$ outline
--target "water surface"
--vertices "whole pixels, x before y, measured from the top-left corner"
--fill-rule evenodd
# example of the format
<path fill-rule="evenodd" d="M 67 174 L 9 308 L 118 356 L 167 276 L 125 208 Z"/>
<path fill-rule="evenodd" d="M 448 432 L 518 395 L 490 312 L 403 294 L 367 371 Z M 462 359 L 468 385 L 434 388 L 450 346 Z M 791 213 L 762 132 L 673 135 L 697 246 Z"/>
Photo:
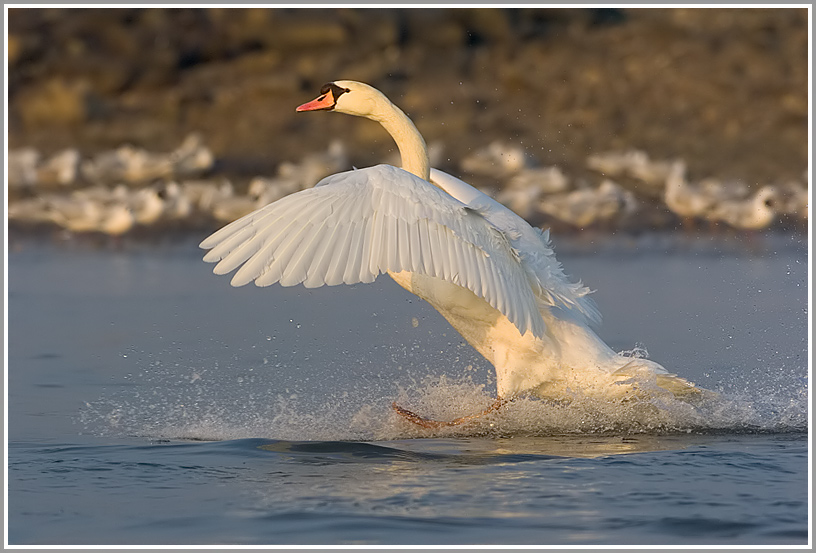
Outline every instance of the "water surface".
<path fill-rule="evenodd" d="M 673 402 L 625 406 L 586 401 L 557 406 L 526 398 L 470 427 L 433 435 L 399 420 L 388 408 L 394 398 L 427 414 L 452 417 L 482 409 L 496 392 L 490 369 L 430 307 L 383 277 L 371 285 L 314 289 L 230 287 L 227 278 L 213 276 L 192 241 L 94 248 L 78 241 L 59 245 L 23 241 L 9 253 L 9 544 L 804 544 L 808 542 L 807 335 L 807 244 L 773 236 L 747 249 L 655 237 L 556 249 L 567 271 L 593 288 L 605 322 L 598 333 L 616 349 L 643 353 L 700 385 L 722 393 L 722 401 L 695 407 Z"/>

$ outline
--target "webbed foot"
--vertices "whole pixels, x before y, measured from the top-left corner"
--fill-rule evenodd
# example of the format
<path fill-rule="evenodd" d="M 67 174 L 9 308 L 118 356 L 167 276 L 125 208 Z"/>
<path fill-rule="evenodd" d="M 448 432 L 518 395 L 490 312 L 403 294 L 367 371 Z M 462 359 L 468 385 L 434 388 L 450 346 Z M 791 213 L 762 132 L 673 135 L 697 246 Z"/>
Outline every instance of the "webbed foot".
<path fill-rule="evenodd" d="M 392 402 L 392 407 L 396 412 L 407 420 L 421 427 L 430 429 L 457 426 L 470 421 L 477 419 L 501 408 L 507 402 L 502 398 L 497 398 L 493 404 L 485 410 L 479 413 L 458 418 L 451 421 L 440 421 L 423 417 Z"/>

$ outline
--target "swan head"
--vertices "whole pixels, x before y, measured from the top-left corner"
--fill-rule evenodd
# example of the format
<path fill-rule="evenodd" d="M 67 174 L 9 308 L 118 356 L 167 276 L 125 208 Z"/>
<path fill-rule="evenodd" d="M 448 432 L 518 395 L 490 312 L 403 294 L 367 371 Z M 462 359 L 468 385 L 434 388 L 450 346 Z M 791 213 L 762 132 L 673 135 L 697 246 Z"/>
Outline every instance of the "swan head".
<path fill-rule="evenodd" d="M 366 118 L 380 123 L 395 141 L 399 149 L 402 161 L 402 168 L 426 181 L 430 181 L 430 164 L 427 147 L 421 135 L 411 120 L 381 92 L 367 84 L 348 80 L 338 80 L 326 84 L 321 88 L 320 95 L 315 99 L 297 107 L 295 111 L 333 111 Z"/>
<path fill-rule="evenodd" d="M 772 185 L 765 185 L 757 191 L 754 197 L 754 200 L 759 207 L 773 211 L 778 210 L 778 191 L 776 187 Z"/>
<path fill-rule="evenodd" d="M 379 120 L 383 112 L 383 107 L 393 108 L 391 103 L 381 92 L 367 84 L 355 81 L 343 80 L 338 80 L 323 85 L 317 98 L 297 107 L 295 111 L 334 111 L 355 116 L 365 117 L 370 119 Z"/>

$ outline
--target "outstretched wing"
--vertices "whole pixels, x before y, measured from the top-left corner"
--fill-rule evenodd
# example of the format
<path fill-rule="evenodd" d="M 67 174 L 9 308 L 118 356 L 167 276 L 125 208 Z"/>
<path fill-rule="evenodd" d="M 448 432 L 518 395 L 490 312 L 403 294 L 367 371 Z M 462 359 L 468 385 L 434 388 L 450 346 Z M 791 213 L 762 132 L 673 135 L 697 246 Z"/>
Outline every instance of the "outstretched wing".
<path fill-rule="evenodd" d="M 522 261 L 521 265 L 526 272 L 530 287 L 544 307 L 556 307 L 570 312 L 591 323 L 600 324 L 601 316 L 594 302 L 588 295 L 591 291 L 579 282 L 575 283 L 569 281 L 555 255 L 549 240 L 549 231 L 542 231 L 529 225 L 526 221 L 511 210 L 490 197 L 457 178 L 436 169 L 431 169 L 431 181 L 481 215 L 496 229 L 502 233 Z"/>
<path fill-rule="evenodd" d="M 279 282 L 286 287 L 302 283 L 307 287 L 372 282 L 380 273 L 406 271 L 430 275 L 469 289 L 505 315 L 523 334 L 529 330 L 539 337 L 544 335 L 544 323 L 538 311 L 536 299 L 517 255 L 505 236 L 478 213 L 431 184 L 401 169 L 386 164 L 332 175 L 311 188 L 285 197 L 226 226 L 203 241 L 199 246 L 210 250 L 203 259 L 208 262 L 218 262 L 213 271 L 222 275 L 238 268 L 231 282 L 236 287 L 253 281 L 260 287 Z"/>

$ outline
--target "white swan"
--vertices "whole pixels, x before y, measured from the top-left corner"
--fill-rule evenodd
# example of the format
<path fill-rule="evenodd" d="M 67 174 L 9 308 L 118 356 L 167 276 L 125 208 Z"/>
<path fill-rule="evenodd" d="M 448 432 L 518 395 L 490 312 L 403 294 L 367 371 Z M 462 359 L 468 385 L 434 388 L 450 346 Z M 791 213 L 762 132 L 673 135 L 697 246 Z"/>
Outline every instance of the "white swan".
<path fill-rule="evenodd" d="M 724 200 L 715 205 L 707 215 L 708 220 L 719 222 L 724 222 L 734 228 L 748 230 L 759 230 L 770 226 L 776 218 L 776 212 L 774 205 L 777 192 L 775 186 L 767 185 L 761 188 L 753 195 L 747 198 Z"/>
<path fill-rule="evenodd" d="M 564 194 L 546 196 L 537 202 L 537 208 L 539 212 L 544 213 L 578 228 L 585 228 L 595 224 L 608 223 L 619 217 L 633 213 L 637 208 L 637 202 L 633 194 L 609 179 L 604 179 L 598 187 L 593 189 L 583 188 Z"/>
<path fill-rule="evenodd" d="M 686 178 L 686 164 L 681 161 L 675 161 L 672 165 L 665 181 L 664 202 L 671 211 L 683 219 L 685 224 L 689 227 L 694 219 L 703 217 L 710 211 L 714 204 L 715 198 L 711 192 L 700 186 L 695 187 L 689 184 Z"/>
<path fill-rule="evenodd" d="M 618 355 L 589 328 L 601 318 L 584 285 L 567 280 L 549 242 L 548 233 L 535 229 L 513 212 L 461 180 L 430 167 L 425 141 L 407 116 L 376 89 L 355 81 L 336 81 L 323 86 L 319 98 L 298 107 L 297 111 L 329 110 L 364 117 L 379 122 L 394 138 L 402 159 L 402 168 L 383 165 L 328 176 L 313 187 L 280 199 L 220 229 L 202 242 L 206 262 L 218 262 L 213 271 L 219 275 L 238 269 L 231 282 L 235 287 L 254 281 L 258 286 L 303 284 L 308 287 L 369 282 L 386 271 L 399 285 L 429 302 L 496 369 L 498 400 L 491 410 L 524 391 L 557 400 L 576 392 L 606 397 L 631 395 L 639 390 L 632 377 L 643 376 L 677 395 L 698 390 L 651 361 Z M 394 405 L 396 411 L 415 423 L 429 427 L 463 422 L 481 414 L 445 423 L 431 421 Z"/>

